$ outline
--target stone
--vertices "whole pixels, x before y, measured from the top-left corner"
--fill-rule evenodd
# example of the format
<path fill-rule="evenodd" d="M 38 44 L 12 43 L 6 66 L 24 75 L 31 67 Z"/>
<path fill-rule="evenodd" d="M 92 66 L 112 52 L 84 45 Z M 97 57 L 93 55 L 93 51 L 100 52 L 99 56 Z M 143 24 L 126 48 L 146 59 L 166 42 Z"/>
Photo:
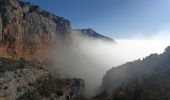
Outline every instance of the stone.
<path fill-rule="evenodd" d="M 68 38 L 70 33 L 69 31 L 71 27 L 70 26 L 70 22 L 62 17 L 57 16 L 48 12 L 43 10 L 37 6 L 22 1 L 12 0 L 0 0 L 0 16 L 1 14 L 0 21 L 0 40 L 2 40 L 0 44 L 0 56 L 3 57 L 17 58 L 18 59 L 22 57 L 22 58 L 26 58 L 28 60 L 36 59 L 40 61 L 43 61 L 48 55 L 55 46 L 55 43 L 59 41 L 65 42 Z"/>

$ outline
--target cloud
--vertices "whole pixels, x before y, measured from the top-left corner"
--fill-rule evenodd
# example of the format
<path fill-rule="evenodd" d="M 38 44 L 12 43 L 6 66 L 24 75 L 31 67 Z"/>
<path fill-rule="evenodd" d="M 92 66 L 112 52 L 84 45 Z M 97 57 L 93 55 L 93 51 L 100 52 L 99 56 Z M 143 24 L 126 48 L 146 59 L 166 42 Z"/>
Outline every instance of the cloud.
<path fill-rule="evenodd" d="M 157 37 L 163 39 L 165 38 L 160 36 L 162 33 L 155 35 L 152 39 L 148 40 L 137 40 L 139 39 L 128 40 L 122 39 L 124 40 L 116 40 L 116 43 L 108 42 L 98 39 L 91 38 L 83 36 L 79 33 L 78 33 L 74 31 L 72 33 L 72 41 L 73 42 L 68 45 L 62 46 L 58 46 L 61 48 L 57 48 L 55 53 L 51 55 L 53 55 L 53 60 L 52 60 L 55 67 L 55 68 L 58 72 L 62 72 L 62 75 L 65 75 L 65 77 L 76 77 L 81 78 L 85 81 L 86 89 L 86 94 L 89 96 L 95 95 L 98 88 L 102 83 L 102 79 L 107 70 L 111 69 L 112 67 L 116 67 L 124 63 L 148 56 L 152 53 L 162 53 L 167 46 L 170 45 L 170 41 L 168 40 L 157 40 Z M 169 32 L 163 32 L 167 34 Z"/>

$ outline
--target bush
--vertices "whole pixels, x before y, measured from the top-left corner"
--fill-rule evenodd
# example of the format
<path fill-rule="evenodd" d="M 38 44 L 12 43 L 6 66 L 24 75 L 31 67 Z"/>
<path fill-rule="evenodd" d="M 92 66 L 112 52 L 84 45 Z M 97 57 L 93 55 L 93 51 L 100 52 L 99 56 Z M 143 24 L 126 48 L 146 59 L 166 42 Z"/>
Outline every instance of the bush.
<path fill-rule="evenodd" d="M 33 90 L 35 91 L 30 91 L 26 93 L 21 97 L 16 100 L 41 100 L 41 97 L 39 93 L 37 92 L 39 91 Z"/>

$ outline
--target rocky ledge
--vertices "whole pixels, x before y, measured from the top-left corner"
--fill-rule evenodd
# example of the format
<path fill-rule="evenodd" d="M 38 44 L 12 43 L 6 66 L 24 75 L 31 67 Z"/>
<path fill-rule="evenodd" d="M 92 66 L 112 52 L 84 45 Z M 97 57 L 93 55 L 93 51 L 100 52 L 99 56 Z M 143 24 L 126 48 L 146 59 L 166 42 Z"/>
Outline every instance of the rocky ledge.
<path fill-rule="evenodd" d="M 84 82 L 83 80 L 74 78 L 75 79 L 64 79 L 60 77 L 60 75 L 55 74 L 55 76 L 50 74 L 46 69 L 44 69 L 45 66 L 37 62 L 29 62 L 23 59 L 17 60 L 18 61 L 4 58 L 0 58 L 0 100 L 31 100 L 29 99 L 36 100 L 82 100 L 84 97 Z"/>

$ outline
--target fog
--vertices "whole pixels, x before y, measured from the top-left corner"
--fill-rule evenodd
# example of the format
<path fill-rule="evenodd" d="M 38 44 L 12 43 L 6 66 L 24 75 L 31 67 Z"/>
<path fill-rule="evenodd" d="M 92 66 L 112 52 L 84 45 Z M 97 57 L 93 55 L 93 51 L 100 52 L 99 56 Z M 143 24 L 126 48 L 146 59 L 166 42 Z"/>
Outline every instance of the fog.
<path fill-rule="evenodd" d="M 146 40 L 123 40 L 119 39 L 115 40 L 117 42 L 111 42 L 98 39 L 96 39 L 84 36 L 74 31 L 72 33 L 72 41 L 71 45 L 59 46 L 59 47 L 53 55 L 53 62 L 55 66 L 56 69 L 65 77 L 73 77 L 82 78 L 85 82 L 86 90 L 86 94 L 87 96 L 91 96 L 96 94 L 98 89 L 102 82 L 102 78 L 106 71 L 121 64 L 141 58 L 141 59 L 147 56 L 152 53 L 162 53 L 166 47 L 170 44 L 170 41 L 166 40 L 158 40 L 154 39 Z"/>

